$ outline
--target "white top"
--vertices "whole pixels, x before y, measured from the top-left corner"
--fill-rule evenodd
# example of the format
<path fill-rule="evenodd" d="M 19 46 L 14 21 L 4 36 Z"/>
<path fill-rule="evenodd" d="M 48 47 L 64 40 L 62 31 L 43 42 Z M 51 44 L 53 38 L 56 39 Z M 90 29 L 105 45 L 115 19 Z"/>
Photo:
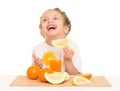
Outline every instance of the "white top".
<path fill-rule="evenodd" d="M 57 53 L 56 54 L 61 56 L 62 64 L 62 71 L 65 71 L 65 69 L 63 57 L 63 53 L 64 53 L 62 49 L 60 48 L 59 48 L 52 46 L 48 45 L 45 41 L 39 44 L 33 48 L 33 53 L 35 53 L 36 57 L 38 57 L 42 59 L 43 56 L 45 52 L 50 51 Z M 71 41 L 69 45 L 69 48 L 74 50 L 74 56 L 72 58 L 73 63 L 75 67 L 76 67 L 79 72 L 81 72 L 81 63 L 79 49 L 77 45 L 73 42 Z"/>

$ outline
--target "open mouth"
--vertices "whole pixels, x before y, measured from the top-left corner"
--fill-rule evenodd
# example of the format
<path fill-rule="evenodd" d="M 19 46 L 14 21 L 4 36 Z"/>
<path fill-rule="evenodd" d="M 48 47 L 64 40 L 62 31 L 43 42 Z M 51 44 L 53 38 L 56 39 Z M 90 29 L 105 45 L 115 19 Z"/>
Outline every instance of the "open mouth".
<path fill-rule="evenodd" d="M 48 25 L 47 28 L 48 31 L 53 30 L 57 29 L 56 28 L 56 26 L 54 25 Z"/>

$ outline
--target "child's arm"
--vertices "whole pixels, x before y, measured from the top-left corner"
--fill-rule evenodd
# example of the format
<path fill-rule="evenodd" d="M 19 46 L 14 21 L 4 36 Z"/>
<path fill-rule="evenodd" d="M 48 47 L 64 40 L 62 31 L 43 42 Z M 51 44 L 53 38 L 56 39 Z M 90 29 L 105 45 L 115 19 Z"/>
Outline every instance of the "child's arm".
<path fill-rule="evenodd" d="M 65 47 L 63 48 L 64 52 L 64 61 L 66 70 L 69 74 L 74 75 L 78 74 L 79 72 L 78 71 L 73 64 L 72 60 L 73 54 L 74 56 L 74 51 L 73 50 L 68 48 L 69 47 Z"/>

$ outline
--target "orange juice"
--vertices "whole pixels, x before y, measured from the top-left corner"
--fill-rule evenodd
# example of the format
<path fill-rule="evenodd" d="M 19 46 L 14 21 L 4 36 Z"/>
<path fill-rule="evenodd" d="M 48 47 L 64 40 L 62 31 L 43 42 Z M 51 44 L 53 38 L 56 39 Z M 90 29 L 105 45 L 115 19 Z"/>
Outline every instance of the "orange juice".
<path fill-rule="evenodd" d="M 51 60 L 50 63 L 50 67 L 53 71 L 60 72 L 61 70 L 61 60 Z"/>

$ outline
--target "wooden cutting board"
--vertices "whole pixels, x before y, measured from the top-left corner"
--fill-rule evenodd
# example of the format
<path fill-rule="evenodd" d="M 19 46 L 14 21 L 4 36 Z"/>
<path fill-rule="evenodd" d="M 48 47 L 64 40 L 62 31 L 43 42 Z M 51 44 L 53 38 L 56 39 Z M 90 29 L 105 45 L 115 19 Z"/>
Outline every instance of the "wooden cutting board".
<path fill-rule="evenodd" d="M 35 80 L 31 80 L 25 76 L 17 76 L 16 79 L 14 79 L 12 83 L 11 82 L 10 86 L 39 86 L 46 87 L 44 86 L 49 87 L 47 86 L 51 87 L 49 86 L 56 87 L 62 87 L 60 86 L 64 87 L 68 87 L 72 86 L 72 80 L 74 76 L 70 76 L 69 80 L 60 84 L 55 85 L 48 83 L 41 82 L 39 79 Z M 93 77 L 89 80 L 93 83 L 89 84 L 83 84 L 85 85 L 82 84 L 78 86 L 80 87 L 111 87 L 111 85 L 110 84 L 104 76 L 95 76 Z"/>

